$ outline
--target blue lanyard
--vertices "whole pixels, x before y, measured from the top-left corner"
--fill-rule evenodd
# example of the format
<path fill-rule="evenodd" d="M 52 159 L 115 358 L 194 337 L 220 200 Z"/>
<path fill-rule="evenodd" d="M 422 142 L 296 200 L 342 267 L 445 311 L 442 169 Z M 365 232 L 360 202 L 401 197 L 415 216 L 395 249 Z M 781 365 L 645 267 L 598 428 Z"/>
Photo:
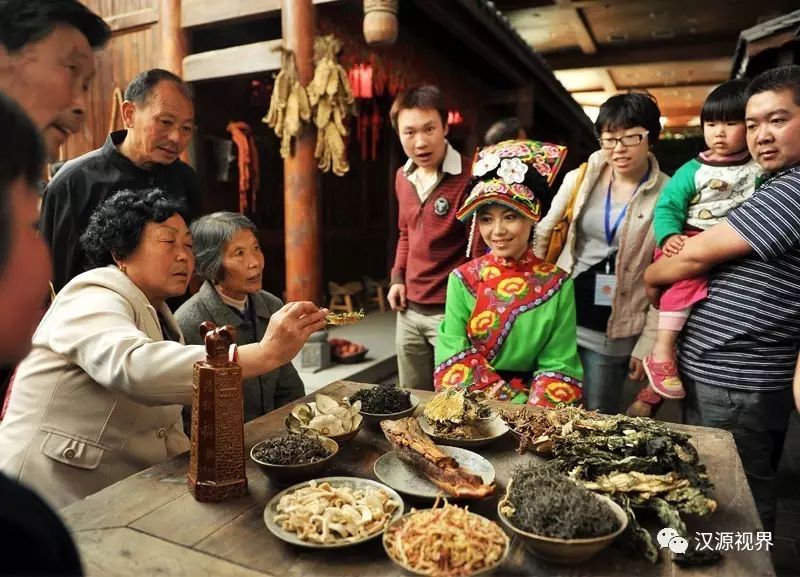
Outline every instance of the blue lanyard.
<path fill-rule="evenodd" d="M 605 206 L 605 234 L 608 246 L 611 247 L 619 227 L 625 216 L 630 202 L 636 195 L 641 187 L 649 178 L 651 167 L 649 159 L 648 162 L 648 170 L 638 184 L 632 195 L 619 214 L 613 227 L 610 226 L 611 200 L 612 187 L 614 180 L 614 176 L 613 169 L 607 192 Z"/>

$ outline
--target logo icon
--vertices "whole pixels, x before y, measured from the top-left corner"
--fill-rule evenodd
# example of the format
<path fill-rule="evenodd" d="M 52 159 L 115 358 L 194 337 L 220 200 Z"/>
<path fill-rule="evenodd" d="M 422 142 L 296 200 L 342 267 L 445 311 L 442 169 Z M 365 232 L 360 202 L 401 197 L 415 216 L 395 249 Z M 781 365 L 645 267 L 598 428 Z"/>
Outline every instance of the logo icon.
<path fill-rule="evenodd" d="M 684 554 L 688 548 L 688 542 L 685 538 L 681 537 L 675 529 L 671 528 L 662 528 L 657 535 L 657 540 L 661 549 L 668 548 L 673 554 Z"/>
<path fill-rule="evenodd" d="M 442 216 L 446 215 L 450 208 L 449 202 L 445 197 L 440 197 L 435 200 L 434 205 L 434 211 L 437 216 Z"/>

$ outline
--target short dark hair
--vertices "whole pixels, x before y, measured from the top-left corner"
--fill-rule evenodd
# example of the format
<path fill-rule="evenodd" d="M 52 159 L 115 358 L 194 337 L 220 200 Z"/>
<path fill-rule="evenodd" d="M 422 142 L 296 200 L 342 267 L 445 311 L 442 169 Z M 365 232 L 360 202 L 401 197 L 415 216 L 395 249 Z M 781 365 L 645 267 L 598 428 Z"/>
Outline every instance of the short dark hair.
<path fill-rule="evenodd" d="M 3 272 L 11 249 L 13 224 L 10 189 L 12 184 L 22 177 L 31 186 L 36 186 L 41 175 L 45 156 L 43 144 L 38 130 L 19 105 L 0 91 L 0 123 L 3 138 L 0 138 L 0 276 Z"/>
<path fill-rule="evenodd" d="M 188 222 L 188 211 L 185 203 L 181 200 L 170 197 L 158 189 L 152 188 L 138 191 L 123 190 L 106 200 L 92 215 L 88 226 L 80 239 L 81 247 L 86 255 L 91 266 L 95 268 L 113 264 L 115 259 L 124 259 L 131 255 L 140 244 L 145 225 L 149 222 L 161 223 L 177 213 Z"/>
<path fill-rule="evenodd" d="M 396 131 L 398 128 L 397 122 L 400 111 L 410 109 L 432 109 L 437 111 L 441 118 L 443 126 L 447 127 L 448 111 L 443 93 L 437 86 L 431 85 L 424 85 L 406 90 L 397 95 L 390 109 L 390 118 L 392 126 Z"/>
<path fill-rule="evenodd" d="M 522 127 L 521 123 L 517 117 L 508 117 L 497 121 L 488 129 L 483 140 L 485 145 L 492 145 L 501 142 L 518 138 L 519 133 Z"/>
<path fill-rule="evenodd" d="M 751 81 L 746 90 L 746 95 L 747 99 L 757 94 L 769 91 L 778 91 L 786 89 L 792 90 L 794 94 L 794 103 L 800 107 L 800 65 L 783 65 L 766 71 L 760 74 Z"/>
<path fill-rule="evenodd" d="M 637 126 L 643 126 L 648 132 L 648 140 L 651 145 L 658 141 L 661 130 L 660 118 L 661 114 L 655 97 L 647 91 L 638 90 L 612 96 L 601 105 L 599 113 L 595 123 L 595 130 L 598 138 L 603 131 L 612 131 L 633 128 Z"/>
<path fill-rule="evenodd" d="M 188 100 L 193 100 L 193 92 L 188 83 L 173 73 L 163 69 L 155 68 L 140 73 L 128 84 L 124 96 L 125 100 L 132 102 L 138 105 L 142 105 L 146 104 L 156 86 L 163 81 L 174 82 Z"/>
<path fill-rule="evenodd" d="M 224 280 L 224 271 L 223 267 L 224 253 L 226 247 L 236 233 L 242 230 L 250 230 L 257 236 L 257 228 L 253 222 L 242 214 L 226 211 L 219 211 L 199 218 L 192 223 L 191 227 L 196 273 L 213 283 Z"/>
<path fill-rule="evenodd" d="M 700 119 L 702 125 L 710 121 L 718 121 L 722 122 L 733 121 L 744 121 L 745 116 L 747 80 L 735 79 L 723 83 L 716 87 L 707 97 L 701 109 Z"/>
<path fill-rule="evenodd" d="M 16 52 L 28 44 L 41 40 L 50 34 L 55 26 L 61 24 L 72 26 L 80 31 L 86 38 L 92 48 L 102 48 L 108 41 L 111 35 L 110 28 L 103 19 L 77 0 L 0 0 L 0 43 L 11 53 Z"/>

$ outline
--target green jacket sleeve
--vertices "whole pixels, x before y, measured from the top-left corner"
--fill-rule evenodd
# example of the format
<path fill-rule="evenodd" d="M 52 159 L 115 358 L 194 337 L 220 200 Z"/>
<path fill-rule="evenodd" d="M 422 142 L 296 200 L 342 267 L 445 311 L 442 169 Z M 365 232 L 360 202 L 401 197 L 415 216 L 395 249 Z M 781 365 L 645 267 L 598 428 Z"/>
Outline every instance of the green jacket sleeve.
<path fill-rule="evenodd" d="M 435 363 L 439 365 L 455 355 L 472 347 L 467 334 L 467 324 L 475 303 L 475 299 L 468 291 L 457 275 L 450 273 L 448 280 L 445 311 L 445 316 L 438 330 L 438 337 L 435 352 Z"/>
<path fill-rule="evenodd" d="M 529 395 L 529 403 L 545 406 L 554 406 L 560 403 L 569 404 L 579 404 L 582 397 L 583 368 L 577 350 L 576 315 L 573 280 L 567 279 L 556 296 L 558 306 L 555 323 L 546 344 L 540 352 Z"/>
<path fill-rule="evenodd" d="M 688 206 L 696 193 L 695 176 L 700 164 L 696 159 L 692 159 L 679 168 L 663 189 L 659 197 L 655 208 L 653 221 L 656 243 L 660 247 L 669 236 L 682 233 L 686 224 Z"/>

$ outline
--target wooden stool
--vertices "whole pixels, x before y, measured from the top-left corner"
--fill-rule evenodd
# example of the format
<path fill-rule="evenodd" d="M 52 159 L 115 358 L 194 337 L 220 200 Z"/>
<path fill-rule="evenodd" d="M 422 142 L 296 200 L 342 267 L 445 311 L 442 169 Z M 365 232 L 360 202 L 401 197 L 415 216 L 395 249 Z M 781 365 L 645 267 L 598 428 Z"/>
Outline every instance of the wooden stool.
<path fill-rule="evenodd" d="M 330 303 L 328 307 L 329 311 L 342 311 L 351 313 L 355 312 L 353 304 L 353 299 L 363 288 L 362 283 L 357 281 L 349 282 L 342 285 L 329 281 L 328 284 L 328 289 L 331 296 Z"/>
<path fill-rule="evenodd" d="M 377 281 L 365 275 L 363 278 L 366 294 L 366 298 L 368 302 L 375 302 L 381 312 L 385 312 L 387 309 L 386 293 L 389 283 L 388 279 Z"/>

